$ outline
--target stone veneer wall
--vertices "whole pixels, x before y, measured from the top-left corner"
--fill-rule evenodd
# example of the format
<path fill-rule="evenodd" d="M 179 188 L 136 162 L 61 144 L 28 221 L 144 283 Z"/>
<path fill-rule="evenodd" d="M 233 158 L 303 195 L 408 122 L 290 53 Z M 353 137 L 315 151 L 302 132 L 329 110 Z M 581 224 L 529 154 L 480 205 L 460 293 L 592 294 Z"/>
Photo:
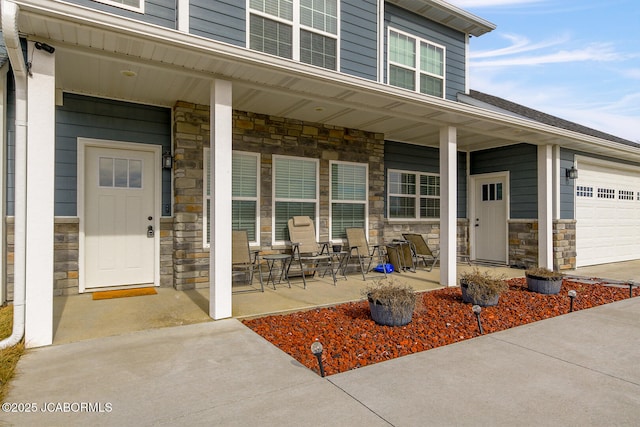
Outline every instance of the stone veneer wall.
<path fill-rule="evenodd" d="M 530 268 L 538 265 L 538 224 L 537 220 L 510 220 L 508 224 L 508 245 L 509 251 L 508 262 L 510 266 L 517 268 Z"/>
<path fill-rule="evenodd" d="M 391 241 L 394 239 L 402 239 L 402 233 L 415 233 L 422 234 L 431 250 L 435 250 L 439 249 L 440 243 L 440 226 L 439 221 L 431 222 L 392 222 L 386 221 L 384 235 L 387 241 Z M 462 255 L 469 255 L 469 242 L 468 219 L 457 219 L 457 254 Z"/>
<path fill-rule="evenodd" d="M 356 130 L 246 112 L 233 111 L 233 150 L 261 153 L 260 189 L 260 246 L 263 251 L 283 251 L 286 247 L 272 247 L 272 155 L 285 155 L 319 159 L 320 194 L 318 231 L 321 240 L 327 240 L 329 233 L 329 162 L 333 160 L 369 163 L 369 236 L 371 245 L 384 240 L 384 142 L 383 135 Z M 203 247 L 203 148 L 209 146 L 209 106 L 178 102 L 174 109 L 175 130 L 174 165 L 174 237 L 173 241 L 174 285 L 177 289 L 190 289 L 208 284 L 209 249 Z"/>
<path fill-rule="evenodd" d="M 525 268 L 530 268 L 538 265 L 538 220 L 518 220 L 509 222 L 509 264 L 514 267 Z M 567 270 L 576 268 L 576 220 L 553 220 L 553 258 L 554 270 Z"/>
<path fill-rule="evenodd" d="M 559 270 L 568 270 L 576 268 L 576 220 L 555 220 L 553 224 L 553 240 L 554 262 L 554 269 Z"/>
<path fill-rule="evenodd" d="M 79 291 L 79 218 L 54 218 L 54 296 L 77 294 Z"/>
<path fill-rule="evenodd" d="M 15 236 L 14 225 L 14 217 L 5 217 L 5 231 L 6 235 L 5 250 L 5 256 L 6 260 L 5 267 L 6 292 L 6 299 L 9 301 L 13 301 L 13 297 L 14 291 L 13 287 L 14 279 L 14 240 Z M 1 300 L 0 304 L 4 302 Z"/>

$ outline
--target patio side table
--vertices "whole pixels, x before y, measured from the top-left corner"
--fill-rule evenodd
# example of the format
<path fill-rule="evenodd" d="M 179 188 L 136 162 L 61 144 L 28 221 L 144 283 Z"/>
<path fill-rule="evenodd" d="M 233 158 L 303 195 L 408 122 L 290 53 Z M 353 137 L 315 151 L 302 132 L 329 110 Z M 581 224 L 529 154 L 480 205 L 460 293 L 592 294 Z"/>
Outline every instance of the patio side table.
<path fill-rule="evenodd" d="M 340 250 L 341 251 L 334 251 L 330 252 L 332 259 L 332 264 L 336 265 L 335 271 L 336 275 L 340 272 L 344 279 L 347 280 L 346 271 L 349 252 Z"/>
<path fill-rule="evenodd" d="M 291 285 L 287 273 L 287 267 L 291 260 L 291 255 L 283 254 L 271 254 L 262 256 L 266 261 L 269 272 L 266 284 L 268 286 L 269 282 L 271 281 L 274 290 L 276 290 L 276 284 L 280 284 L 284 276 L 290 289 Z M 280 264 L 279 268 L 275 265 L 278 263 Z M 276 275 L 278 276 L 277 281 L 276 280 Z"/>

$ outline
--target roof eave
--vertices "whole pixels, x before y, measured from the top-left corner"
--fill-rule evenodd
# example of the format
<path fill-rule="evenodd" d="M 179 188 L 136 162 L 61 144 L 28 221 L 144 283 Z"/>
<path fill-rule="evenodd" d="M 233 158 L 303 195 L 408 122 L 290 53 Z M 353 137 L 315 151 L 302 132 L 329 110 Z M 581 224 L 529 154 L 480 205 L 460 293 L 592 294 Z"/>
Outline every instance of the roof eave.
<path fill-rule="evenodd" d="M 490 32 L 496 29 L 496 25 L 469 12 L 448 3 L 442 0 L 386 0 L 387 2 L 398 6 L 446 26 L 473 36 L 477 37 Z M 446 15 L 439 19 L 434 17 L 433 13 L 429 13 L 433 8 Z"/>

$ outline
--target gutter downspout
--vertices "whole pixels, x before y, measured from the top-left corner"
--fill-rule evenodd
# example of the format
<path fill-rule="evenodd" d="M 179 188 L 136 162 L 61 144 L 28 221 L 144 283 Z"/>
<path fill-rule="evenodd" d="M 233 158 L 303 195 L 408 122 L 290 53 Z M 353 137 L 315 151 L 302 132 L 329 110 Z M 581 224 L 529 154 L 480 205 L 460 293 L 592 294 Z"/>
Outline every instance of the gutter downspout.
<path fill-rule="evenodd" d="M 16 344 L 22 339 L 25 329 L 26 261 L 26 160 L 27 152 L 26 148 L 27 140 L 27 69 L 24 59 L 19 37 L 17 20 L 19 8 L 15 3 L 7 0 L 2 0 L 0 12 L 2 21 L 2 31 L 7 52 L 14 74 L 16 91 L 15 147 L 15 216 L 14 229 L 15 238 L 14 247 L 14 297 L 13 328 L 12 335 L 0 342 L 0 349 L 8 348 Z"/>

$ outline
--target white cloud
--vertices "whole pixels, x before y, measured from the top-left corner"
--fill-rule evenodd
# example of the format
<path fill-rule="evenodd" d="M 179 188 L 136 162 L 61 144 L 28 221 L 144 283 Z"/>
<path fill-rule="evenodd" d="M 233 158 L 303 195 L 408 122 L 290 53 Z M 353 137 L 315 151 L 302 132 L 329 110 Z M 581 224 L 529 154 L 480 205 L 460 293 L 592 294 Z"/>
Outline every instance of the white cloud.
<path fill-rule="evenodd" d="M 628 78 L 640 80 L 640 68 L 634 68 L 636 69 L 631 69 L 621 70 L 620 72 L 623 76 Z"/>
<path fill-rule="evenodd" d="M 583 48 L 559 50 L 555 52 L 547 53 L 542 53 L 538 55 L 517 56 L 502 59 L 474 61 L 475 57 L 471 55 L 471 62 L 474 67 L 499 67 L 522 66 L 572 62 L 595 61 L 618 61 L 624 59 L 624 55 L 617 52 L 610 43 L 593 43 Z M 499 49 L 495 51 L 484 51 L 480 57 L 485 58 L 508 55 L 509 49 L 517 53 L 536 50 L 540 49 L 545 43 L 541 43 L 537 45 L 530 45 L 514 44 L 508 48 Z M 521 39 L 518 43 L 522 43 Z"/>
<path fill-rule="evenodd" d="M 532 43 L 527 37 L 515 34 L 505 34 L 501 36 L 510 42 L 509 46 L 502 48 L 490 50 L 471 52 L 469 56 L 470 59 L 487 58 L 492 58 L 498 56 L 510 55 L 542 49 L 546 49 L 550 47 L 562 44 L 569 40 L 568 36 L 565 36 L 550 40 Z"/>

